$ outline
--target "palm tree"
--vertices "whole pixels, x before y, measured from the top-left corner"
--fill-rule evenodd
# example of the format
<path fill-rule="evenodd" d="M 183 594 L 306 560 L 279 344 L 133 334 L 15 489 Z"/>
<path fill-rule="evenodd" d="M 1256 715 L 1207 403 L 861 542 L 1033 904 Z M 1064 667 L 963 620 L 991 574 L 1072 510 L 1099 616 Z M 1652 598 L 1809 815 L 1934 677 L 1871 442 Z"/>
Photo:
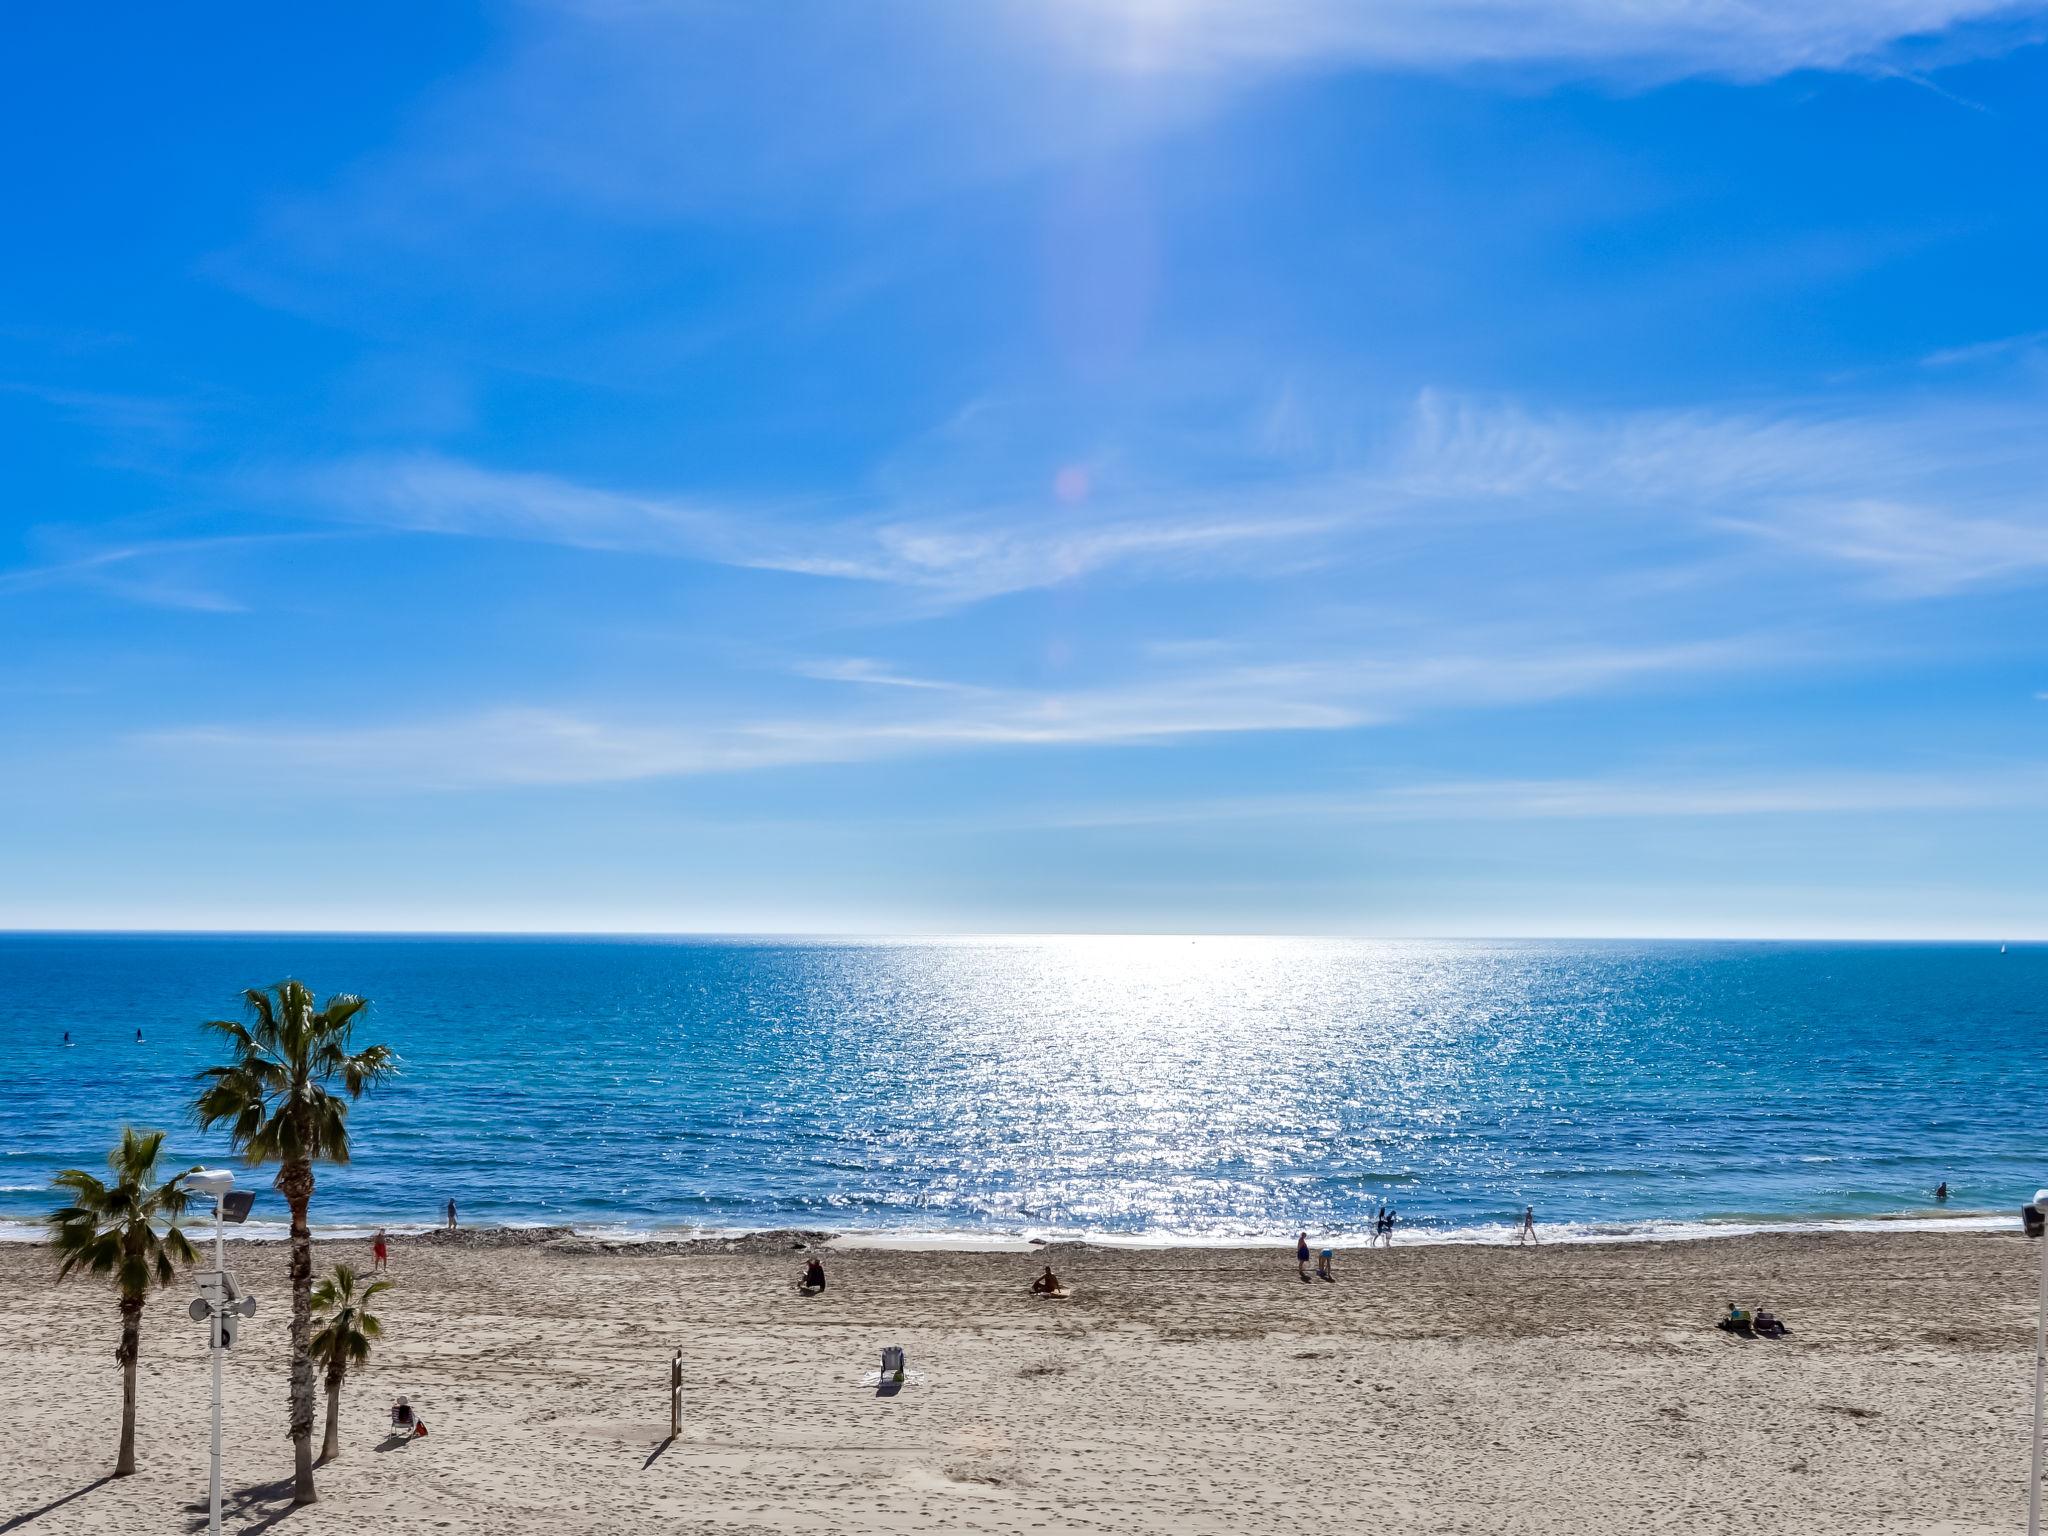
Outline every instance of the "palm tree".
<path fill-rule="evenodd" d="M 358 1271 L 349 1264 L 339 1262 L 312 1292 L 312 1305 L 320 1315 L 320 1325 L 310 1341 L 310 1357 L 327 1367 L 325 1385 L 327 1408 L 324 1440 L 319 1459 L 323 1464 L 340 1456 L 339 1422 L 341 1390 L 348 1368 L 366 1363 L 374 1341 L 382 1336 L 382 1322 L 368 1311 L 370 1301 L 393 1286 L 390 1280 L 373 1280 L 358 1293 Z"/>
<path fill-rule="evenodd" d="M 315 1185 L 314 1162 L 348 1162 L 347 1115 L 351 1101 L 397 1069 L 396 1056 L 382 1044 L 351 1051 L 351 1032 L 367 1000 L 353 995 L 334 996 L 317 1008 L 312 993 L 300 982 L 288 979 L 269 990 L 251 989 L 244 993 L 252 1023 L 214 1020 L 203 1026 L 227 1040 L 234 1058 L 199 1075 L 207 1084 L 193 1105 L 201 1127 L 227 1126 L 232 1145 L 252 1164 L 279 1164 L 275 1184 L 289 1205 L 292 1287 L 290 1429 L 295 1455 L 294 1504 L 316 1502 L 311 1444 L 315 1386 L 311 1347 L 312 1252 L 308 1212 Z"/>
<path fill-rule="evenodd" d="M 60 1171 L 52 1183 L 70 1195 L 71 1203 L 46 1217 L 60 1261 L 60 1281 L 80 1272 L 113 1277 L 118 1292 L 123 1335 L 115 1356 L 123 1371 L 122 1425 L 114 1477 L 135 1473 L 136 1396 L 142 1314 L 151 1286 L 169 1286 L 179 1265 L 195 1262 L 194 1250 L 176 1223 L 188 1203 L 182 1172 L 155 1184 L 157 1162 L 166 1133 L 124 1128 L 120 1143 L 108 1154 L 112 1183 L 77 1168 Z"/>

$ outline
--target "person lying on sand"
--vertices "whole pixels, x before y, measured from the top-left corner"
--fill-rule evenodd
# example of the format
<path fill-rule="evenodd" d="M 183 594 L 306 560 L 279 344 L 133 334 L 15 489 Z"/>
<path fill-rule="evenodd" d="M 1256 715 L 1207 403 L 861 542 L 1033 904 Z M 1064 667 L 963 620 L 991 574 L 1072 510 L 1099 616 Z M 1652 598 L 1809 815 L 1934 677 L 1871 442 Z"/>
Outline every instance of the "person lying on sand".
<path fill-rule="evenodd" d="M 826 1288 L 826 1276 L 821 1260 L 813 1256 L 807 1262 L 803 1276 L 798 1289 L 815 1294 Z"/>
<path fill-rule="evenodd" d="M 1034 1280 L 1031 1286 L 1031 1292 L 1035 1295 L 1059 1295 L 1063 1290 L 1061 1283 L 1048 1264 L 1039 1278 Z"/>

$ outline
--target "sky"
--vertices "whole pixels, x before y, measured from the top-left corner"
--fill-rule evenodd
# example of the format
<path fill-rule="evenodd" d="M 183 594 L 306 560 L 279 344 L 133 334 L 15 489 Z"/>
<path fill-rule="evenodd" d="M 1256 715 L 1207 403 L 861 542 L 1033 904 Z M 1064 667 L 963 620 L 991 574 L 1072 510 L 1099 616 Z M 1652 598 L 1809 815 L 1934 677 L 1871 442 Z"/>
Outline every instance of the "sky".
<path fill-rule="evenodd" d="M 341 8 L 33 8 L 14 15 L 0 73 L 8 238 L 0 253 L 0 927 L 875 933 L 1062 931 L 2048 937 L 2048 6 L 1973 0 L 997 0 L 364 4 Z"/>

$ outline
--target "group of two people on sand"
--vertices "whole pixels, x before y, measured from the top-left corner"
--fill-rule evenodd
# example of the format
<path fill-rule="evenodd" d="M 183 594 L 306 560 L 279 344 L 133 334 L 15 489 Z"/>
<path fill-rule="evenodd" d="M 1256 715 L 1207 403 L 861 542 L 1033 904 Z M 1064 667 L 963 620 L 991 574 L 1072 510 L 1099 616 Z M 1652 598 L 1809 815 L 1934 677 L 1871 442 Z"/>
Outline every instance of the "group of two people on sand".
<path fill-rule="evenodd" d="M 826 1289 L 826 1277 L 824 1267 L 820 1258 L 812 1256 L 807 1261 L 797 1289 L 804 1294 L 815 1295 Z M 1034 1280 L 1030 1288 L 1032 1295 L 1065 1296 L 1065 1288 L 1049 1265 L 1045 1265 L 1041 1275 Z"/>

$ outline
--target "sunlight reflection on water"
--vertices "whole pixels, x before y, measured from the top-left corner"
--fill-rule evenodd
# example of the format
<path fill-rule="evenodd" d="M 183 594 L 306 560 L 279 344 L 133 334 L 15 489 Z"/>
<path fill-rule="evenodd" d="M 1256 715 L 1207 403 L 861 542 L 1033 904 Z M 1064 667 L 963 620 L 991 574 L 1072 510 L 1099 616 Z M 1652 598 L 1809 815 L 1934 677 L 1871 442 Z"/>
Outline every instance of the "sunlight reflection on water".
<path fill-rule="evenodd" d="M 19 1093 L 0 1152 L 0 1217 L 32 1216 L 49 1171 L 96 1158 L 109 1129 L 129 1117 L 173 1126 L 205 1050 L 192 1024 L 230 1007 L 237 984 L 295 971 L 317 987 L 357 987 L 377 1000 L 370 1026 L 404 1053 L 405 1077 L 357 1113 L 358 1162 L 320 1175 L 327 1220 L 423 1217 L 452 1193 L 472 1217 L 688 1228 L 799 1224 L 1219 1236 L 1357 1230 L 1389 1199 L 1412 1221 L 1457 1226 L 1504 1222 L 1531 1201 L 1550 1219 L 1595 1223 L 1737 1214 L 1870 1214 L 1912 1208 L 1939 1177 L 1986 1205 L 2027 1184 L 2026 1128 L 2040 1123 L 2010 1062 L 2039 1046 L 2042 957 L 1942 947 L 1455 943 L 1163 938 L 841 943 L 14 938 L 0 941 L 0 1052 Z M 149 1023 L 149 1050 L 131 1045 L 137 1011 Z M 47 1048 L 68 1027 L 79 1049 Z M 197 1156 L 218 1150 L 184 1131 Z"/>

